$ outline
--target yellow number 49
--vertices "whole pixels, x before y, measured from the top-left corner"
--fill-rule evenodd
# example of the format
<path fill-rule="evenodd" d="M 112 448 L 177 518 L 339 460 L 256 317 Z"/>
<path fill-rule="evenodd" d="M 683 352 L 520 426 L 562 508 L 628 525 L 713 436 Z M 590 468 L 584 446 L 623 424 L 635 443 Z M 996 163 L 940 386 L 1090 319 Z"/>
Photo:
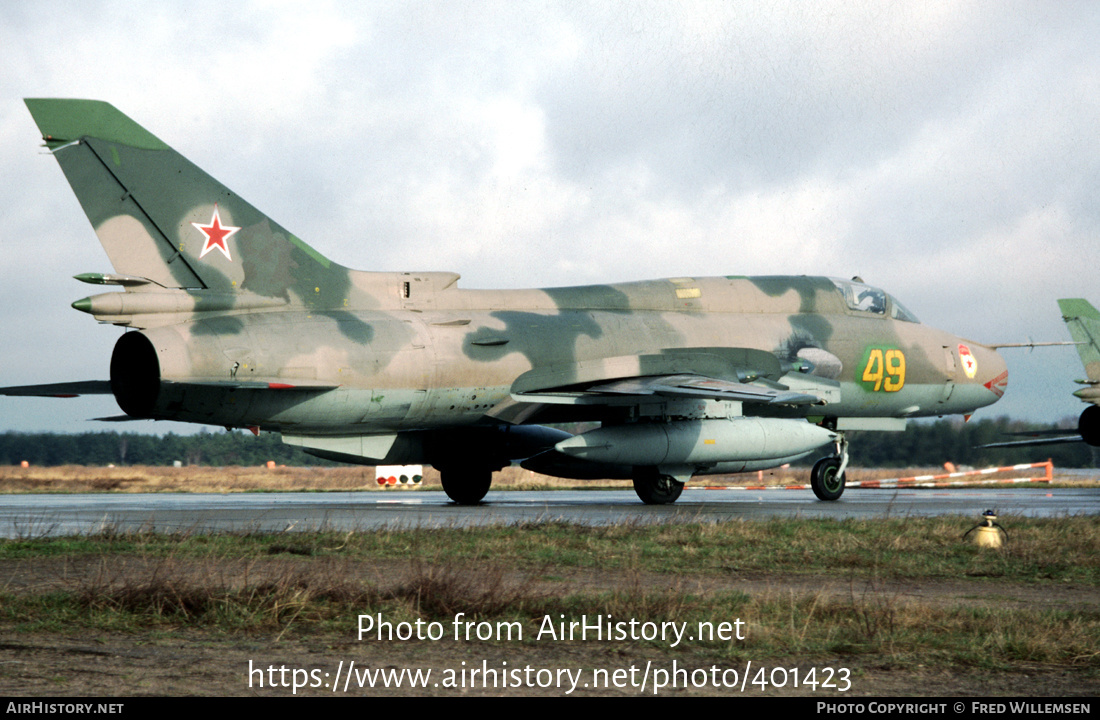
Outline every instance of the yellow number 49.
<path fill-rule="evenodd" d="M 867 361 L 861 379 L 869 389 L 875 391 L 896 392 L 902 389 L 905 383 L 906 365 L 904 353 L 897 349 L 888 349 L 872 348 L 869 352 Z"/>

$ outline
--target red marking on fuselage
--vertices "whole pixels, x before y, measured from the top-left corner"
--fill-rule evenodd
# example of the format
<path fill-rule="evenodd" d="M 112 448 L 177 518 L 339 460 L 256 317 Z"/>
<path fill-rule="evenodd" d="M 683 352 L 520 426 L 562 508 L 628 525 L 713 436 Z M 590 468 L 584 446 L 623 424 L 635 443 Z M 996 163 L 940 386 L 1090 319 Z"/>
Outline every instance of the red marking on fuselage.
<path fill-rule="evenodd" d="M 1008 373 L 1006 369 L 1000 374 L 983 385 L 988 389 L 995 394 L 999 398 L 1003 396 L 1007 386 L 1007 381 Z"/>

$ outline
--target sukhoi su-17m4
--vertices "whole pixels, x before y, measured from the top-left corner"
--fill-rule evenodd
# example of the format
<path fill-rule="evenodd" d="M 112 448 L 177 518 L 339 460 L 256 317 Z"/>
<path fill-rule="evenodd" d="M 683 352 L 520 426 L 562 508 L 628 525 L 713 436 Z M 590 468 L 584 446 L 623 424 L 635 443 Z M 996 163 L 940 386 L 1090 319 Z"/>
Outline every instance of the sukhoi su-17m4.
<path fill-rule="evenodd" d="M 361 464 L 429 463 L 439 469 L 446 494 L 460 504 L 476 504 L 486 495 L 494 472 L 517 460 L 531 470 L 566 478 L 630 478 L 645 503 L 672 503 L 694 476 L 768 469 L 822 452 L 810 476 L 818 498 L 835 501 L 843 493 L 849 430 L 903 430 L 907 418 L 969 413 L 1002 397 L 1007 379 L 1006 365 L 994 349 L 923 325 L 892 296 L 861 281 L 817 277 L 686 277 L 617 284 L 529 290 L 462 290 L 457 274 L 442 272 L 367 272 L 350 270 L 325 258 L 109 104 L 89 100 L 31 99 L 25 102 L 108 254 L 115 272 L 77 275 L 84 282 L 122 288 L 75 301 L 73 308 L 127 329 L 114 346 L 109 380 L 4 388 L 5 395 L 113 394 L 126 416 L 279 432 L 285 442 L 321 457 Z M 595 429 L 573 435 L 552 426 L 580 423 Z"/>

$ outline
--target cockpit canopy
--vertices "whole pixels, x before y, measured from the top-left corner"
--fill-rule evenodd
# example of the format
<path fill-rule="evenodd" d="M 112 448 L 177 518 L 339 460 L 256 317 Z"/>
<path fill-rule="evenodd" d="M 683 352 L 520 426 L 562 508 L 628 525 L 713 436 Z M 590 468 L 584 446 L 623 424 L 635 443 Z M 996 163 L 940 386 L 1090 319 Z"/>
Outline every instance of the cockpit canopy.
<path fill-rule="evenodd" d="M 842 295 L 851 310 L 872 315 L 886 316 L 888 312 L 891 318 L 907 322 L 920 323 L 917 318 L 892 296 L 880 289 L 863 283 L 859 279 L 845 280 L 830 278 Z"/>

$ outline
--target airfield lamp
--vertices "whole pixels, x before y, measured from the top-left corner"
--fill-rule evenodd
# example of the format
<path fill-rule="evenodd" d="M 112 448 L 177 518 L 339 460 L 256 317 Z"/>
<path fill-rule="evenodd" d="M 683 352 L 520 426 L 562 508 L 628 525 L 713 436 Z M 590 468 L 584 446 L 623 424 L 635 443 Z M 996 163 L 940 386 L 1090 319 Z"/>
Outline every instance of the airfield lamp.
<path fill-rule="evenodd" d="M 996 522 L 997 516 L 995 510 L 986 510 L 982 515 L 982 521 L 962 535 L 964 539 L 976 530 L 977 532 L 973 537 L 973 542 L 980 547 L 1001 548 L 1007 539 L 1007 531 Z"/>

